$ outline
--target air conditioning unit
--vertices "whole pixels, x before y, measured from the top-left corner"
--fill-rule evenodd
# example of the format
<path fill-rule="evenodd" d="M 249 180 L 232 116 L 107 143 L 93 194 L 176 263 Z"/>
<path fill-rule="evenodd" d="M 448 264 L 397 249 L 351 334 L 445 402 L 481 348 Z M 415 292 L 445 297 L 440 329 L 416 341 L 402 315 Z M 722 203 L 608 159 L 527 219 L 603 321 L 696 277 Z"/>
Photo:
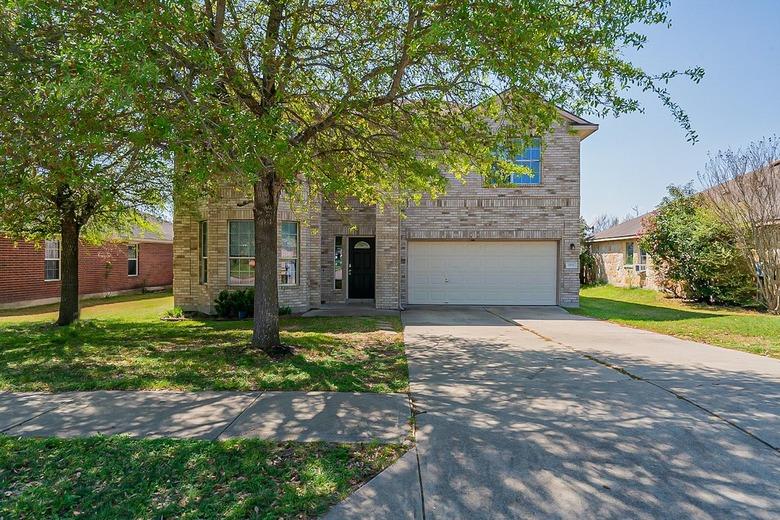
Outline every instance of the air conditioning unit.
<path fill-rule="evenodd" d="M 646 272 L 646 268 L 647 269 L 645 264 L 636 264 L 635 267 L 635 271 L 638 273 L 642 273 Z"/>

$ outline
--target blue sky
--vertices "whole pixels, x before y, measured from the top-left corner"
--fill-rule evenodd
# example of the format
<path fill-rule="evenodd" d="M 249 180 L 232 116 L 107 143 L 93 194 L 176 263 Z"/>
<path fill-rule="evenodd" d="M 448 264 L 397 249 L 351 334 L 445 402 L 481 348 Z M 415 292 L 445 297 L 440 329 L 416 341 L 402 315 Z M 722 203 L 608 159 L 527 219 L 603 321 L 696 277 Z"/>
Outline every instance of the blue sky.
<path fill-rule="evenodd" d="M 589 222 L 598 214 L 607 213 L 622 218 L 636 207 L 643 213 L 653 209 L 666 192 L 666 186 L 696 180 L 697 173 L 704 165 L 708 151 L 741 146 L 765 136 L 780 135 L 780 0 L 675 0 L 670 9 L 672 28 L 654 27 L 646 30 L 649 42 L 632 60 L 651 72 L 702 66 L 706 76 L 697 86 L 683 78 L 671 84 L 670 89 L 674 98 L 688 113 L 700 139 L 694 146 L 686 142 L 685 134 L 666 109 L 654 98 L 640 95 L 646 113 L 604 119 L 588 118 L 600 125 L 600 130 L 582 143 L 582 213 Z"/>

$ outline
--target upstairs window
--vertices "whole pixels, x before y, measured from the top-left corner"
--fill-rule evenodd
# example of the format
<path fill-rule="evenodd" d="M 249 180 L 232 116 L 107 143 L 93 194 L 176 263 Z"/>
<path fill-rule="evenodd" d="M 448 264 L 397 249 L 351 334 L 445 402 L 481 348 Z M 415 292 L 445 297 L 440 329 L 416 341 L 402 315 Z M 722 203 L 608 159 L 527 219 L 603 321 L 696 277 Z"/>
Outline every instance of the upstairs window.
<path fill-rule="evenodd" d="M 515 156 L 513 161 L 516 165 L 525 167 L 531 170 L 531 175 L 525 174 L 511 174 L 510 179 L 510 184 L 525 185 L 537 185 L 541 183 L 541 140 L 538 138 L 534 138 L 532 144 L 521 153 Z"/>
<path fill-rule="evenodd" d="M 128 276 L 138 276 L 138 244 L 132 244 L 128 246 Z"/>
<path fill-rule="evenodd" d="M 60 280 L 60 256 L 61 258 L 60 243 L 58 240 L 46 240 L 44 244 L 44 281 L 56 281 Z"/>
<path fill-rule="evenodd" d="M 501 170 L 497 164 L 494 177 L 489 180 L 487 184 L 495 187 L 525 185 L 540 185 L 542 169 L 541 164 L 542 147 L 540 138 L 533 138 L 530 145 L 519 153 L 510 156 L 510 152 L 505 149 L 498 152 L 499 156 L 504 160 L 525 168 L 524 173 L 506 172 Z"/>

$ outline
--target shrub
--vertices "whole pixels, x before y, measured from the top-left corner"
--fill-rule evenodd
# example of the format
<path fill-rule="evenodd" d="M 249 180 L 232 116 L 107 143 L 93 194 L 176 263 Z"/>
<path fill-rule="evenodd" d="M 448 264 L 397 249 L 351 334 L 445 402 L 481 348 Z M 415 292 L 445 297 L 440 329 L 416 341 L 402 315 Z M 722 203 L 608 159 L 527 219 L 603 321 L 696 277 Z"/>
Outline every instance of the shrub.
<path fill-rule="evenodd" d="M 236 319 L 241 315 L 252 316 L 254 309 L 254 288 L 248 288 L 236 290 L 224 290 L 220 292 L 215 300 L 215 309 L 219 317 L 230 319 Z M 288 306 L 283 306 L 279 308 L 279 315 L 287 315 L 292 313 L 292 308 Z"/>
<path fill-rule="evenodd" d="M 656 213 L 648 219 L 642 245 L 653 258 L 665 286 L 687 298 L 698 301 L 742 305 L 754 303 L 756 294 L 755 281 L 751 265 L 745 261 L 737 247 L 736 239 L 730 229 L 711 212 L 689 185 L 684 187 L 670 186 L 668 196 L 664 198 Z"/>
<path fill-rule="evenodd" d="M 169 309 L 164 312 L 161 317 L 162 320 L 170 321 L 174 321 L 181 320 L 185 318 L 183 310 L 181 307 L 174 307 L 173 309 Z"/>
<path fill-rule="evenodd" d="M 218 315 L 223 318 L 233 319 L 238 318 L 239 314 L 245 314 L 251 317 L 253 308 L 254 296 L 254 289 L 229 290 L 222 290 L 215 300 L 215 309 Z"/>

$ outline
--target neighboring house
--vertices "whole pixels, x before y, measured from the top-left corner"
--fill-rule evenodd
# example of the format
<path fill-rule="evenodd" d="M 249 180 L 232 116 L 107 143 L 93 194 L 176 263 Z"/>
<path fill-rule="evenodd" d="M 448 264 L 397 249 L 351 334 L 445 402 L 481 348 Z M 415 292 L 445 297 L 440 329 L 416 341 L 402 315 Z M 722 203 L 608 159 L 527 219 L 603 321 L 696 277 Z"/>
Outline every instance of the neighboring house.
<path fill-rule="evenodd" d="M 95 245 L 81 244 L 79 255 L 79 293 L 85 297 L 95 297 L 148 289 L 171 287 L 173 278 L 172 267 L 173 248 L 172 223 L 160 222 L 158 232 L 135 230 L 130 237 Z M 58 302 L 60 293 L 60 244 L 58 240 L 47 240 L 43 243 L 24 242 L 7 238 L 0 233 L 0 308 L 16 308 Z"/>
<path fill-rule="evenodd" d="M 620 287 L 640 287 L 657 290 L 661 288 L 652 260 L 640 245 L 644 220 L 653 213 L 648 213 L 626 221 L 594 235 L 591 241 L 591 249 L 596 261 L 596 280 Z"/>
<path fill-rule="evenodd" d="M 399 209 L 356 205 L 344 214 L 318 199 L 307 200 L 293 208 L 286 198 L 280 202 L 278 266 L 279 303 L 299 311 L 335 303 L 367 303 L 383 309 L 397 309 L 411 304 L 579 305 L 578 257 L 579 253 L 580 171 L 580 142 L 599 127 L 562 110 L 561 124 L 515 160 L 533 169 L 535 176 L 514 176 L 511 187 L 485 187 L 482 176 L 472 175 L 463 184 L 451 177 L 447 195 Z M 213 313 L 215 296 L 223 290 L 253 285 L 254 248 L 251 200 L 237 190 L 225 188 L 215 197 L 196 208 L 177 207 L 174 220 L 174 303 L 186 310 Z"/>

